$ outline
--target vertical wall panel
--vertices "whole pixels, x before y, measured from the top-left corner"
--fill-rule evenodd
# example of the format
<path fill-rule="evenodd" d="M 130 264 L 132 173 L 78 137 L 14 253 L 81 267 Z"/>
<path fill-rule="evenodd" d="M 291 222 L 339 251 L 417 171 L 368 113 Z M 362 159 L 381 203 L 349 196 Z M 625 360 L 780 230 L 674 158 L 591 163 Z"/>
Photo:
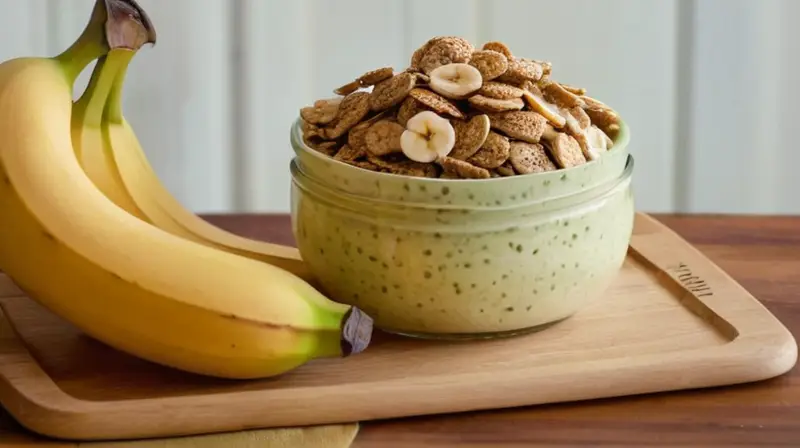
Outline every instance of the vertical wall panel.
<path fill-rule="evenodd" d="M 800 32 L 797 22 L 800 17 L 800 2 L 793 0 L 782 0 L 780 15 L 780 33 L 779 44 L 781 63 L 775 87 L 780 90 L 779 97 L 780 102 L 777 119 L 780 138 L 774 151 L 773 163 L 775 167 L 772 175 L 778 177 L 776 191 L 772 194 L 778 198 L 778 213 L 800 214 L 800 158 L 800 151 L 797 147 L 797 126 L 800 121 L 800 111 L 797 106 L 800 102 Z"/>
<path fill-rule="evenodd" d="M 47 6 L 50 23 L 48 23 L 48 41 L 49 51 L 53 53 L 58 53 L 64 50 L 75 41 L 84 29 L 88 22 L 95 3 L 93 0 L 45 0 Z"/>
<path fill-rule="evenodd" d="M 232 201 L 232 180 L 230 116 L 232 112 L 231 101 L 230 2 L 216 0 L 139 0 L 142 7 L 149 13 L 158 33 L 157 46 L 144 48 L 132 63 L 130 78 L 126 91 L 125 111 L 128 118 L 136 130 L 148 155 L 153 162 L 158 172 L 183 203 L 195 211 L 224 211 L 230 208 Z"/>
<path fill-rule="evenodd" d="M 242 170 L 241 207 L 248 210 L 285 212 L 289 210 L 290 175 L 288 166 L 293 154 L 289 141 L 289 127 L 298 114 L 300 106 L 312 102 L 315 97 L 312 87 L 315 77 L 311 65 L 317 42 L 311 20 L 312 6 L 308 0 L 295 0 L 288 2 L 277 0 L 244 0 L 241 4 L 242 23 L 237 31 L 240 37 L 242 70 L 237 80 L 241 94 L 240 121 L 242 154 Z"/>
<path fill-rule="evenodd" d="M 48 21 L 45 0 L 27 0 L 23 2 L 16 0 L 0 0 L 0 61 L 23 56 L 47 56 L 47 29 Z"/>
<path fill-rule="evenodd" d="M 771 213 L 782 209 L 778 193 L 781 143 L 779 107 L 782 87 L 778 85 L 784 57 L 793 57 L 781 49 L 780 28 L 782 9 L 781 0 L 761 0 L 757 2 L 742 0 L 706 0 L 696 2 L 692 97 L 686 99 L 691 105 L 692 123 L 687 154 L 690 158 L 689 195 L 685 199 L 687 211 L 742 213 L 760 212 Z M 796 109 L 791 113 L 797 117 Z"/>
<path fill-rule="evenodd" d="M 331 96 L 333 89 L 353 79 L 364 72 L 384 66 L 405 67 L 406 63 L 405 46 L 404 3 L 399 1 L 349 0 L 345 2 L 325 0 L 309 0 L 311 7 L 309 14 L 314 45 L 312 61 L 313 97 Z"/>
<path fill-rule="evenodd" d="M 243 190 L 246 210 L 285 212 L 289 210 L 290 178 L 287 167 L 293 155 L 288 139 L 289 127 L 298 114 L 300 108 L 318 98 L 333 96 L 333 89 L 352 80 L 363 72 L 383 66 L 403 67 L 405 42 L 403 14 L 403 2 L 386 2 L 379 8 L 370 0 L 339 2 L 324 0 L 307 0 L 287 2 L 279 0 L 250 0 L 242 3 L 244 53 L 242 59 L 245 68 L 242 99 L 244 103 L 241 115 L 245 123 L 243 145 L 246 186 Z"/>
<path fill-rule="evenodd" d="M 432 37 L 446 35 L 460 36 L 475 44 L 482 38 L 481 34 L 484 28 L 484 19 L 480 14 L 479 4 L 481 0 L 440 0 L 436 1 L 424 0 L 408 0 L 403 3 L 405 7 L 405 43 L 404 54 L 405 58 L 403 67 L 408 66 L 412 52 Z"/>
<path fill-rule="evenodd" d="M 586 87 L 590 95 L 594 95 L 618 110 L 632 129 L 631 151 L 636 159 L 634 186 L 639 207 L 648 211 L 666 211 L 673 208 L 673 179 L 675 132 L 676 82 L 677 2 L 673 0 L 564 0 L 556 2 L 545 0 L 507 0 L 502 2 L 483 0 L 489 24 L 487 38 L 504 41 L 519 55 L 553 61 L 554 78 L 569 83 Z"/>

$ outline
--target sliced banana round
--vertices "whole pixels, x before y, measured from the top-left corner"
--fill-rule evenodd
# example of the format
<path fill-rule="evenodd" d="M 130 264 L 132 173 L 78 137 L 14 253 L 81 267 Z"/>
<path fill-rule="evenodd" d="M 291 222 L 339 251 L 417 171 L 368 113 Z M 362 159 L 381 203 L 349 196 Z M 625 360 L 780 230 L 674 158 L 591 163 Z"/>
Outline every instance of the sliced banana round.
<path fill-rule="evenodd" d="M 431 111 L 424 111 L 418 113 L 408 120 L 406 124 L 406 130 L 402 133 L 400 142 L 402 151 L 408 158 L 416 162 L 427 163 L 433 162 L 439 158 L 447 156 L 454 146 L 456 137 L 454 128 L 447 119 L 443 118 Z"/>
<path fill-rule="evenodd" d="M 465 63 L 452 63 L 440 66 L 430 72 L 430 80 L 429 87 L 437 93 L 447 98 L 454 99 L 462 99 L 477 91 L 482 87 L 483 81 L 482 76 L 479 70 L 473 66 Z"/>
<path fill-rule="evenodd" d="M 596 125 L 592 125 L 589 127 L 576 137 L 587 160 L 595 160 L 599 158 L 601 153 L 608 151 L 613 146 L 613 141 L 601 130 Z"/>
<path fill-rule="evenodd" d="M 557 106 L 545 100 L 542 94 L 536 88 L 531 90 L 524 90 L 523 94 L 523 98 L 533 112 L 534 111 L 545 117 L 555 127 L 560 129 L 564 127 L 566 123 L 566 118 L 560 114 Z"/>

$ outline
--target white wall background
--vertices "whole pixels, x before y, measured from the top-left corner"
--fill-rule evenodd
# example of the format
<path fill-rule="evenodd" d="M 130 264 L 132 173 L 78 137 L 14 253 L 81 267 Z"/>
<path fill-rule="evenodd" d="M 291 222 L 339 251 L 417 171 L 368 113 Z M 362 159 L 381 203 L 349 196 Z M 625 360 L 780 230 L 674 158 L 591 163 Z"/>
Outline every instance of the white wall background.
<path fill-rule="evenodd" d="M 633 129 L 632 151 L 637 159 L 635 185 L 639 210 L 653 211 L 749 213 L 800 213 L 800 148 L 791 129 L 800 118 L 800 0 L 172 0 L 138 0 L 154 21 L 159 37 L 157 46 L 145 48 L 134 61 L 126 91 L 125 111 L 160 176 L 180 200 L 197 212 L 255 211 L 284 213 L 289 208 L 288 128 L 300 108 L 362 72 L 385 65 L 404 69 L 413 50 L 433 35 L 458 34 L 479 45 L 488 40 L 503 40 L 518 54 L 553 61 L 556 79 L 582 86 L 619 110 Z M 94 0 L 0 0 L 0 60 L 18 56 L 55 54 L 67 46 L 84 27 Z"/>

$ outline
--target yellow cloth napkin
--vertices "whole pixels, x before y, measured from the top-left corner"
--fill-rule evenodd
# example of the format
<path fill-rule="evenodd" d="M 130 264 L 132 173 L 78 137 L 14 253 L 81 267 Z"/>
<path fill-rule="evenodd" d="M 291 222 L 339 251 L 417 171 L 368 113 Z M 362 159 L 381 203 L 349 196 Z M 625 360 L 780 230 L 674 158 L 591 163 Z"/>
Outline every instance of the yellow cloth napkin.
<path fill-rule="evenodd" d="M 173 438 L 114 442 L 92 442 L 80 443 L 53 441 L 28 433 L 0 408 L 0 448 L 15 448 L 19 447 L 34 448 L 38 447 L 51 448 L 350 448 L 359 429 L 359 424 L 332 425 L 298 428 L 257 430 Z"/>

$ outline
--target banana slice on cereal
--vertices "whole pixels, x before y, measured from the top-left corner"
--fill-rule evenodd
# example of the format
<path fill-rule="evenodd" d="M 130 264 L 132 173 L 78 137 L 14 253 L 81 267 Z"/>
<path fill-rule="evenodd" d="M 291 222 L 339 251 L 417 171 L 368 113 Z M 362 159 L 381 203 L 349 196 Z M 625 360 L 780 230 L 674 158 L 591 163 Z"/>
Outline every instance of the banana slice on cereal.
<path fill-rule="evenodd" d="M 566 125 L 566 120 L 559 112 L 557 106 L 545 100 L 541 94 L 535 91 L 524 90 L 523 98 L 530 108 L 532 110 L 537 112 L 543 116 L 557 128 L 561 128 Z"/>
<path fill-rule="evenodd" d="M 429 163 L 446 156 L 450 153 L 454 146 L 456 138 L 454 129 L 448 120 L 431 111 L 424 111 L 418 113 L 408 120 L 406 124 L 406 130 L 402 133 L 400 141 L 402 152 L 411 160 L 422 163 Z"/>
<path fill-rule="evenodd" d="M 481 73 L 476 67 L 465 63 L 450 63 L 436 68 L 430 72 L 430 78 L 429 87 L 435 92 L 447 98 L 454 99 L 462 99 L 477 91 L 482 87 L 483 81 Z"/>
<path fill-rule="evenodd" d="M 613 145 L 613 141 L 600 129 L 596 125 L 592 125 L 576 138 L 578 141 L 582 149 L 587 160 L 595 160 L 599 158 L 601 154 L 609 150 Z"/>

